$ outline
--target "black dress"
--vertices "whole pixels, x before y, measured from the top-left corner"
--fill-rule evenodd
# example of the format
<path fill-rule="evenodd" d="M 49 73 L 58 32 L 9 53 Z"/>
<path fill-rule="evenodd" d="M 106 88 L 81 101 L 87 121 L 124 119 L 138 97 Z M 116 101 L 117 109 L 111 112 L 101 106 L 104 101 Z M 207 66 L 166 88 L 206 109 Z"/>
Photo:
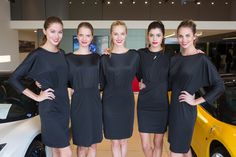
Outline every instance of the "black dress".
<path fill-rule="evenodd" d="M 168 109 L 168 76 L 170 60 L 170 54 L 162 51 L 158 52 L 150 52 L 149 48 L 139 49 L 140 61 L 140 66 L 138 76 L 138 80 L 143 79 L 143 82 L 147 87 L 141 90 L 140 89 L 138 100 L 138 106 L 137 111 L 139 132 L 150 133 L 164 133 L 167 127 Z"/>
<path fill-rule="evenodd" d="M 51 88 L 54 90 L 55 100 L 46 100 L 39 102 L 39 111 L 41 122 L 42 139 L 45 145 L 56 148 L 61 148 L 69 146 L 69 100 L 67 90 L 67 77 L 68 69 L 63 51 L 55 52 L 57 53 L 50 52 L 42 48 L 38 48 L 30 53 L 24 61 L 18 67 L 14 72 L 10 78 L 10 82 L 19 92 L 23 92 L 25 89 L 20 81 L 22 77 L 26 76 L 31 78 L 38 82 L 42 85 L 41 89 L 44 90 Z"/>
<path fill-rule="evenodd" d="M 170 85 L 172 89 L 171 103 L 169 109 L 169 121 L 168 140 L 170 144 L 170 151 L 177 153 L 186 153 L 189 151 L 195 122 L 197 113 L 196 106 L 192 106 L 184 102 L 179 102 L 178 98 L 181 91 L 186 91 L 193 95 L 196 92 L 202 87 L 210 86 L 210 91 L 203 96 L 206 101 L 210 104 L 217 98 L 221 95 L 224 90 L 224 86 L 223 82 L 218 73 L 216 69 L 209 59 L 203 54 L 197 54 L 188 56 L 177 55 L 171 58 L 170 73 Z"/>
<path fill-rule="evenodd" d="M 72 96 L 71 105 L 71 121 L 72 131 L 73 143 L 79 146 L 89 147 L 93 144 L 98 143 L 102 141 L 102 105 L 100 95 L 99 85 L 100 79 L 99 72 L 100 74 L 100 57 L 98 54 L 78 55 L 72 53 L 68 54 L 66 58 L 69 66 L 69 82 L 74 92 Z"/>
<path fill-rule="evenodd" d="M 118 54 L 112 53 L 111 55 L 107 55 L 102 57 L 102 67 L 104 75 L 104 89 L 102 101 L 103 103 L 103 116 L 104 132 L 105 138 L 110 139 L 123 139 L 128 138 L 132 136 L 133 129 L 134 115 L 134 97 L 132 89 L 132 81 L 138 69 L 139 57 L 138 53 L 134 50 L 130 50 L 127 52 L 122 54 Z"/>

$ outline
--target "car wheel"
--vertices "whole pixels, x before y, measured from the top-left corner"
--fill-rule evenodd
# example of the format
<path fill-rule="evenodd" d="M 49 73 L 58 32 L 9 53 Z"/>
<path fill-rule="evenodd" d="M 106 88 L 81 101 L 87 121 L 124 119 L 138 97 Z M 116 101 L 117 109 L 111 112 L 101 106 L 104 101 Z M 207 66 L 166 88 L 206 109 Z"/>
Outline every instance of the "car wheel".
<path fill-rule="evenodd" d="M 214 148 L 212 152 L 211 153 L 211 157 L 230 157 L 230 156 L 228 152 L 224 147 L 221 146 L 219 147 Z"/>
<path fill-rule="evenodd" d="M 46 157 L 45 147 L 43 143 L 42 142 L 38 140 L 34 140 L 29 147 L 26 153 L 25 157 Z"/>

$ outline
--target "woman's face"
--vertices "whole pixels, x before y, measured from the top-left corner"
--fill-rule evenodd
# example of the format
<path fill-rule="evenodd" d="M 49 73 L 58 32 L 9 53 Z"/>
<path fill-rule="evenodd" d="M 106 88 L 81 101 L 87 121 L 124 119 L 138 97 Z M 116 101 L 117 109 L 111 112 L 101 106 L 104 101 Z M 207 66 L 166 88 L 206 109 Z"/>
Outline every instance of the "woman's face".
<path fill-rule="evenodd" d="M 196 36 L 191 29 L 192 28 L 186 27 L 180 27 L 180 29 L 178 31 L 178 37 L 177 35 L 178 41 L 181 47 L 185 49 L 189 47 L 194 45 L 194 41 L 196 38 Z"/>
<path fill-rule="evenodd" d="M 59 23 L 53 23 L 45 30 L 43 30 L 44 34 L 45 34 L 47 39 L 47 43 L 49 43 L 54 46 L 60 45 L 59 44 L 63 36 L 63 26 Z"/>
<path fill-rule="evenodd" d="M 126 29 L 124 26 L 120 25 L 116 26 L 114 26 L 112 30 L 111 37 L 114 44 L 114 45 L 119 46 L 124 46 L 127 34 Z"/>
<path fill-rule="evenodd" d="M 163 38 L 163 34 L 161 30 L 162 29 L 157 28 L 153 28 L 155 29 L 151 29 L 148 33 L 148 37 L 147 35 L 148 39 L 149 43 L 150 43 L 151 47 L 156 48 L 157 48 L 161 47 L 162 41 L 164 37 Z"/>
<path fill-rule="evenodd" d="M 77 35 L 77 38 L 81 47 L 88 47 L 91 43 L 93 39 L 93 37 L 92 33 L 90 29 L 86 27 L 81 27 L 81 29 L 80 27 Z"/>

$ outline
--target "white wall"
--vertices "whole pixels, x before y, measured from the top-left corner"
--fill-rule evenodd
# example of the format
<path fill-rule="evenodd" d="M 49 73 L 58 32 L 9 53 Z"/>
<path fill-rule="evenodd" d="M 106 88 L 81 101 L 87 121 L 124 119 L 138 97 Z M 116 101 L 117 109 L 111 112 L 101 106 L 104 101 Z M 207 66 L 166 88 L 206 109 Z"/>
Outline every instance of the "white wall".
<path fill-rule="evenodd" d="M 11 30 L 10 27 L 10 5 L 8 0 L 0 0 L 0 42 L 0 55 L 10 55 L 11 57 L 11 62 L 5 63 L 0 63 L 0 71 L 10 71 L 14 70 L 19 63 L 18 41 L 18 32 L 15 30 Z"/>

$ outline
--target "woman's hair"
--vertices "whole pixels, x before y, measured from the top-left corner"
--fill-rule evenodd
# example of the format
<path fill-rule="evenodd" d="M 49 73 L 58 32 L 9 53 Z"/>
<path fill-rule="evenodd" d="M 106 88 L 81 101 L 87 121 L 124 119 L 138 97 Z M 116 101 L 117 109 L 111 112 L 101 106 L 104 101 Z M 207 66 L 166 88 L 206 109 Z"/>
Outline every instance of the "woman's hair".
<path fill-rule="evenodd" d="M 163 39 L 161 45 L 162 48 L 164 49 L 165 46 L 164 45 L 165 40 L 164 39 L 165 33 L 165 29 L 164 24 L 160 21 L 154 21 L 150 23 L 147 30 L 147 36 L 151 30 L 152 29 L 156 29 L 156 28 L 160 29 L 163 35 Z"/>
<path fill-rule="evenodd" d="M 59 17 L 51 16 L 47 18 L 44 23 L 44 30 L 47 30 L 52 24 L 57 23 L 62 25 L 63 27 L 63 22 L 62 21 Z M 47 40 L 46 35 L 44 35 L 42 41 L 41 45 L 44 45 L 45 44 Z"/>
<path fill-rule="evenodd" d="M 194 37 L 196 34 L 196 25 L 194 21 L 192 20 L 185 20 L 181 22 L 177 28 L 177 35 L 178 33 L 180 28 L 185 27 L 186 29 L 186 27 L 191 29 L 193 33 Z M 194 41 L 194 45 L 195 45 L 197 41 L 197 37 Z"/>
<path fill-rule="evenodd" d="M 92 36 L 94 35 L 94 29 L 92 25 L 88 22 L 82 22 L 78 25 L 77 30 L 77 35 L 79 33 L 79 29 L 82 27 L 84 27 L 90 29 Z"/>
<path fill-rule="evenodd" d="M 126 24 L 122 21 L 118 21 L 120 20 L 116 21 L 111 24 L 110 31 L 110 35 L 111 35 L 114 28 L 114 27 L 119 26 L 123 26 L 125 28 L 126 34 L 127 32 L 127 28 Z M 114 43 L 112 38 L 110 36 L 110 46 L 109 51 L 111 52 L 112 51 L 114 47 Z"/>

